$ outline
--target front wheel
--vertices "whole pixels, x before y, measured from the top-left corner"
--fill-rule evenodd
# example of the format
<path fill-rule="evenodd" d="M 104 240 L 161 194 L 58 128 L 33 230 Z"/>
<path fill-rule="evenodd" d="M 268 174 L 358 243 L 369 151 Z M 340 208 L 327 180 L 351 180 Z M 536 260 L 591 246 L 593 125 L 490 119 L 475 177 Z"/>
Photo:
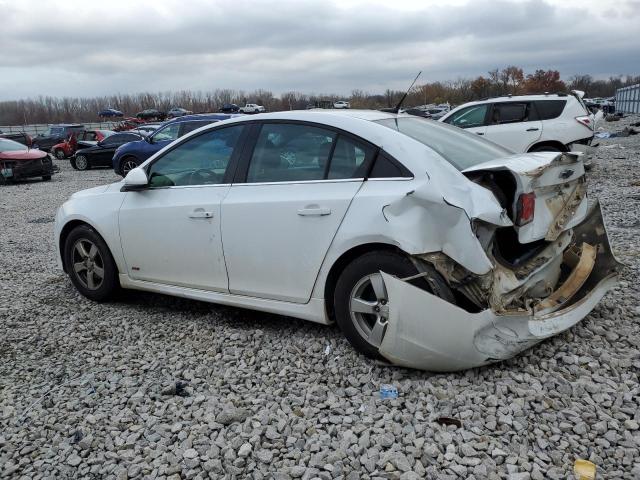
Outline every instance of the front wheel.
<path fill-rule="evenodd" d="M 61 149 L 56 149 L 55 153 L 55 157 L 60 160 L 64 159 L 65 157 L 65 152 Z"/>
<path fill-rule="evenodd" d="M 383 339 L 389 316 L 389 299 L 380 271 L 402 278 L 412 276 L 418 273 L 416 268 L 406 255 L 389 251 L 373 251 L 356 258 L 344 270 L 337 281 L 334 297 L 334 305 L 337 323 L 347 339 L 355 349 L 367 356 L 380 359 L 379 349 Z M 445 281 L 434 268 L 425 265 L 427 275 L 410 282 L 454 304 L 454 296 Z"/>
<path fill-rule="evenodd" d="M 117 268 L 107 245 L 97 232 L 87 225 L 82 225 L 73 229 L 68 236 L 64 246 L 64 257 L 67 272 L 73 284 L 82 295 L 92 300 L 100 302 L 108 299 L 113 296 L 118 287 Z"/>

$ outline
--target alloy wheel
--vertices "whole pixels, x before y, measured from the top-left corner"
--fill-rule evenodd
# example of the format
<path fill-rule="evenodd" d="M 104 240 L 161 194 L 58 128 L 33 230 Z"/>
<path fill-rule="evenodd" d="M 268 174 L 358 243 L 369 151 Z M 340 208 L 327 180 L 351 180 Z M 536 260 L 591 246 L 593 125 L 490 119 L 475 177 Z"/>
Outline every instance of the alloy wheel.
<path fill-rule="evenodd" d="M 75 161 L 76 167 L 80 170 L 86 170 L 88 167 L 88 162 L 87 158 L 83 155 L 80 155 L 76 157 Z"/>
<path fill-rule="evenodd" d="M 104 280 L 105 273 L 104 268 L 104 261 L 97 246 L 90 240 L 84 238 L 76 241 L 74 245 L 72 255 L 73 263 L 73 267 L 76 277 L 81 283 L 85 287 L 90 290 L 96 290 L 100 288 Z"/>
<path fill-rule="evenodd" d="M 130 171 L 138 166 L 136 162 L 132 160 L 126 160 L 123 164 L 122 170 L 123 174 L 125 177 L 128 173 Z"/>
<path fill-rule="evenodd" d="M 362 337 L 372 346 L 379 348 L 386 328 L 389 312 L 388 298 L 385 286 L 380 272 L 365 276 L 358 281 L 352 290 L 350 297 L 350 314 L 354 325 Z"/>

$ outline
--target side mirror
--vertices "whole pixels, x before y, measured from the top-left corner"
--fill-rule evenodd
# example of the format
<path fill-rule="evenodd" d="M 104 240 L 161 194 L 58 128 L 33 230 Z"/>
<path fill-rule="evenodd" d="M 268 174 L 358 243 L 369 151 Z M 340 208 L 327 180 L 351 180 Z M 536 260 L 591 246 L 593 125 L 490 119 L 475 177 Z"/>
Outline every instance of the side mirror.
<path fill-rule="evenodd" d="M 133 169 L 128 173 L 124 179 L 124 184 L 120 191 L 133 191 L 142 190 L 147 188 L 149 182 L 145 171 L 142 168 L 138 167 Z"/>

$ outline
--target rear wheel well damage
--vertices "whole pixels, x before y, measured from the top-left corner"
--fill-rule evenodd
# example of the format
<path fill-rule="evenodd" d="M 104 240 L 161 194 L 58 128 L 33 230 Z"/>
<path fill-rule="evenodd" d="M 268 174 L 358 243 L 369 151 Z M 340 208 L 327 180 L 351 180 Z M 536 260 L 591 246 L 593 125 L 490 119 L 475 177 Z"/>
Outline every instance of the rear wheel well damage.
<path fill-rule="evenodd" d="M 394 245 L 381 243 L 371 243 L 359 245 L 348 250 L 341 255 L 333 264 L 327 276 L 324 289 L 325 306 L 328 318 L 335 322 L 334 299 L 335 290 L 338 279 L 348 264 L 357 258 L 367 253 L 375 251 L 388 251 L 405 255 L 407 254 Z"/>
<path fill-rule="evenodd" d="M 529 148 L 528 152 L 543 151 L 554 151 L 567 152 L 568 150 L 567 146 L 558 141 L 542 141 L 544 142 L 539 142 L 533 145 Z M 545 148 L 555 149 L 557 150 L 545 150 Z"/>

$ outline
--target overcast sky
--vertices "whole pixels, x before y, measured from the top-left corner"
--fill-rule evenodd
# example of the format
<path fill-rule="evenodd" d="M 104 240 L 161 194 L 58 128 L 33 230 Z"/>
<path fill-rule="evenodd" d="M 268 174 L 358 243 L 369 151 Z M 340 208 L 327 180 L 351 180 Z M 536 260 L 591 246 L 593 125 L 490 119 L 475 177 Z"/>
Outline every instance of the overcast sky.
<path fill-rule="evenodd" d="M 370 92 L 406 88 L 419 69 L 423 71 L 422 81 L 444 80 L 485 74 L 489 69 L 515 64 L 530 72 L 533 68 L 559 69 L 564 79 L 576 73 L 589 73 L 596 77 L 640 73 L 640 0 L 514 0 L 510 1 L 458 0 L 391 0 L 387 1 L 331 0 L 121 0 L 100 1 L 76 0 L 0 0 L 0 100 L 48 95 L 59 96 L 87 96 L 148 91 L 234 89 L 268 89 L 277 93 L 293 90 L 309 93 L 348 93 L 357 88 Z"/>

